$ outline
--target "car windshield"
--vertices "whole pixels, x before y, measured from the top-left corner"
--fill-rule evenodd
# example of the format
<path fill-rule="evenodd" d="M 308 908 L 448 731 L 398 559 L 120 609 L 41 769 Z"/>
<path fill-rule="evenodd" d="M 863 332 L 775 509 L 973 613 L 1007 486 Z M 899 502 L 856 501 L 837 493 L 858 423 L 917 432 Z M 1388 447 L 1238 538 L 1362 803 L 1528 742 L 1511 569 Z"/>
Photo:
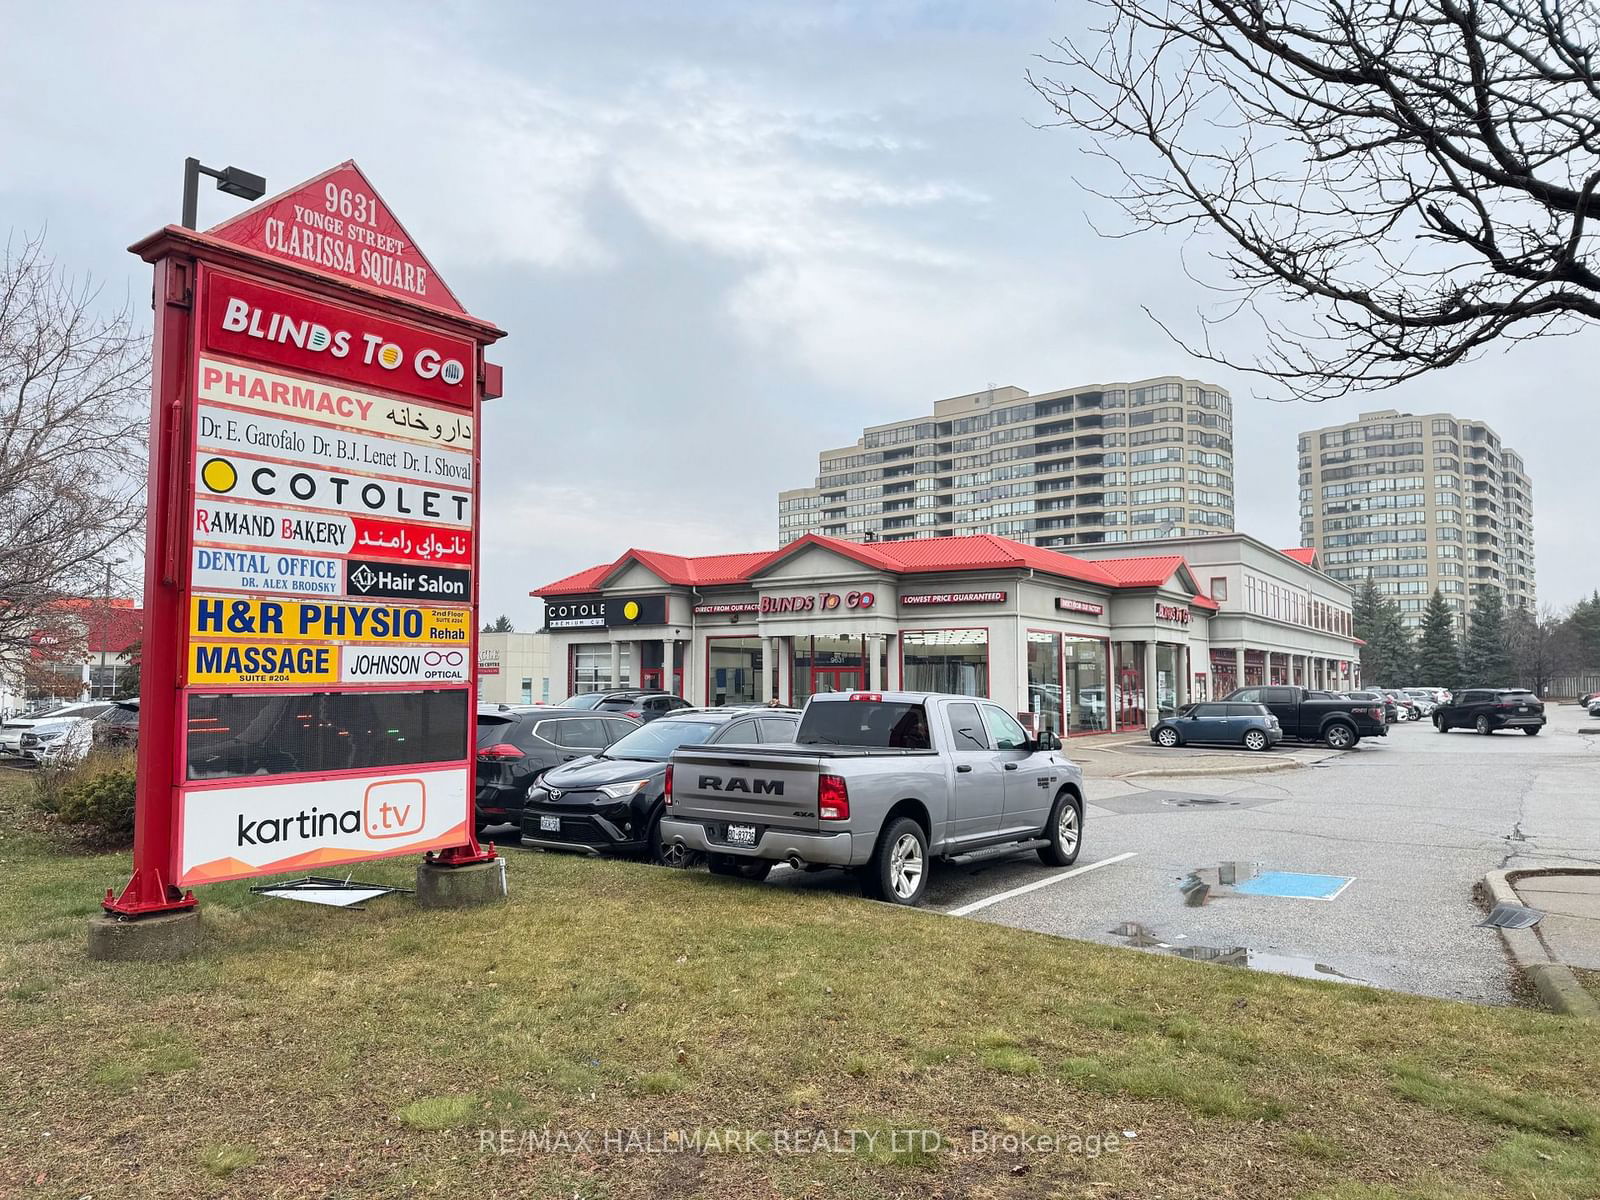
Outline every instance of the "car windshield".
<path fill-rule="evenodd" d="M 721 722 L 659 720 L 629 733 L 607 748 L 599 757 L 612 760 L 665 761 L 677 749 L 683 746 L 704 744 L 720 726 Z"/>
<path fill-rule="evenodd" d="M 558 707 L 582 709 L 595 709 L 601 702 L 605 693 L 593 692 L 578 694 L 570 697 L 562 702 Z"/>

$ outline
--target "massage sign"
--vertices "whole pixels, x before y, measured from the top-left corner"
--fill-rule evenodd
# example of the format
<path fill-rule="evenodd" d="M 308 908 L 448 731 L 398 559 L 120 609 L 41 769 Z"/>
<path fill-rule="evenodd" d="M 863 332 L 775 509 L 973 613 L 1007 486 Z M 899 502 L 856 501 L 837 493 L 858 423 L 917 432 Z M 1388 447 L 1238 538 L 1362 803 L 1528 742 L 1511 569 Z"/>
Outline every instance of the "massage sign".
<path fill-rule="evenodd" d="M 472 822 L 480 403 L 486 377 L 481 350 L 501 332 L 468 315 L 353 163 L 347 163 L 202 235 L 171 227 L 134 248 L 157 267 L 158 349 L 144 675 L 134 879 L 107 910 L 133 915 L 191 905 L 190 885 L 281 872 L 311 873 L 368 858 L 433 851 L 444 861 L 483 861 Z"/>

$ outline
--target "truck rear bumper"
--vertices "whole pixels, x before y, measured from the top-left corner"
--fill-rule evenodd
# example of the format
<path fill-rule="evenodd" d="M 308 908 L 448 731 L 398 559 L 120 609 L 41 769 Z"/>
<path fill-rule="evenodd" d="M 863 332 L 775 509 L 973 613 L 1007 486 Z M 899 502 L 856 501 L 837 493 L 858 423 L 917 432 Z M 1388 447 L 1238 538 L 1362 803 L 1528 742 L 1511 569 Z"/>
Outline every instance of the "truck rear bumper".
<path fill-rule="evenodd" d="M 770 828 L 761 830 L 755 846 L 730 846 L 702 822 L 663 817 L 660 824 L 663 841 L 681 845 L 693 851 L 782 862 L 797 858 L 804 863 L 844 867 L 852 865 L 852 835 L 847 831 L 828 833 L 812 833 Z"/>

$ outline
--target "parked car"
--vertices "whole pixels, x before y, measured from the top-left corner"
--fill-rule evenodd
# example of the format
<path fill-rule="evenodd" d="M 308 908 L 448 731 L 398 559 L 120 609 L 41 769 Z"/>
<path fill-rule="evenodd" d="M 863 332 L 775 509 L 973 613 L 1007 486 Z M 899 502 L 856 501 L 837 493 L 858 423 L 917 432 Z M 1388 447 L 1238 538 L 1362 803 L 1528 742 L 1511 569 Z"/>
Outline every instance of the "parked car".
<path fill-rule="evenodd" d="M 1580 696 L 1577 702 L 1581 707 L 1589 708 L 1598 701 L 1600 701 L 1600 692 L 1589 692 Z"/>
<path fill-rule="evenodd" d="M 1309 695 L 1307 689 L 1278 685 L 1239 689 L 1222 699 L 1228 702 L 1264 704 L 1279 721 L 1285 737 L 1308 741 L 1324 741 L 1330 748 L 1342 750 L 1354 747 L 1363 737 L 1388 736 L 1386 708 L 1343 698 L 1319 699 Z"/>
<path fill-rule="evenodd" d="M 1394 702 L 1398 711 L 1404 711 L 1404 720 L 1420 720 L 1422 715 L 1420 707 L 1415 699 L 1399 689 L 1388 688 L 1380 689 L 1385 696 Z"/>
<path fill-rule="evenodd" d="M 91 730 L 96 718 L 70 717 L 64 719 L 39 721 L 22 732 L 20 750 L 21 756 L 39 765 L 63 765 L 81 761 L 87 754 L 91 745 Z"/>
<path fill-rule="evenodd" d="M 1160 746 L 1172 748 L 1187 744 L 1218 744 L 1241 745 L 1252 751 L 1264 751 L 1281 742 L 1283 735 L 1279 722 L 1263 704 L 1202 702 L 1187 706 L 1175 716 L 1163 719 L 1149 731 L 1151 740 Z"/>
<path fill-rule="evenodd" d="M 1385 721 L 1391 724 L 1395 723 L 1401 719 L 1398 708 L 1393 701 L 1379 691 L 1358 690 L 1339 693 L 1342 697 L 1371 705 L 1381 704 L 1385 710 Z"/>
<path fill-rule="evenodd" d="M 728 707 L 682 710 L 635 730 L 601 753 L 552 769 L 529 791 L 523 812 L 523 846 L 611 855 L 649 855 L 655 862 L 676 867 L 691 865 L 692 853 L 679 844 L 662 843 L 659 826 L 664 804 L 668 760 L 677 748 L 693 745 L 792 744 L 800 715 L 793 709 Z"/>
<path fill-rule="evenodd" d="M 139 698 L 133 697 L 115 702 L 91 724 L 91 741 L 94 749 L 136 749 L 138 740 Z"/>
<path fill-rule="evenodd" d="M 1517 688 L 1471 688 L 1458 693 L 1452 703 L 1438 707 L 1433 714 L 1433 723 L 1438 732 L 1445 733 L 1457 728 L 1470 728 L 1484 736 L 1501 729 L 1518 729 L 1530 736 L 1536 736 L 1546 723 L 1543 702 L 1529 690 Z"/>
<path fill-rule="evenodd" d="M 70 720 L 83 720 L 96 717 L 110 707 L 110 701 L 93 701 L 60 705 L 31 716 L 9 718 L 0 729 L 0 756 L 23 757 L 22 737 L 26 731 L 42 723 Z"/>
<path fill-rule="evenodd" d="M 641 726 L 637 720 L 618 714 L 589 712 L 575 709 L 545 708 L 523 712 L 479 709 L 476 727 L 476 816 L 478 827 L 520 822 L 529 787 L 548 770 L 601 751 Z"/>
<path fill-rule="evenodd" d="M 557 707 L 596 711 L 615 712 L 642 722 L 650 722 L 673 712 L 691 707 L 688 701 L 666 692 L 646 689 L 580 693 L 569 698 Z"/>
<path fill-rule="evenodd" d="M 1046 730 L 1032 738 L 1012 715 L 994 703 L 972 697 L 918 692 L 844 692 L 813 695 L 802 712 L 794 745 L 733 749 L 708 746 L 673 753 L 660 835 L 664 841 L 706 855 L 711 873 L 762 880 L 779 861 L 803 870 L 839 868 L 855 871 L 866 895 L 899 904 L 917 905 L 924 897 L 931 860 L 966 862 L 1032 849 L 1050 866 L 1069 866 L 1080 852 L 1085 796 L 1082 771 L 1062 753 L 1060 738 Z"/>
<path fill-rule="evenodd" d="M 1401 690 L 1415 705 L 1419 711 L 1419 718 L 1428 718 L 1438 706 L 1438 702 L 1434 696 L 1431 689 L 1419 688 L 1408 688 Z"/>

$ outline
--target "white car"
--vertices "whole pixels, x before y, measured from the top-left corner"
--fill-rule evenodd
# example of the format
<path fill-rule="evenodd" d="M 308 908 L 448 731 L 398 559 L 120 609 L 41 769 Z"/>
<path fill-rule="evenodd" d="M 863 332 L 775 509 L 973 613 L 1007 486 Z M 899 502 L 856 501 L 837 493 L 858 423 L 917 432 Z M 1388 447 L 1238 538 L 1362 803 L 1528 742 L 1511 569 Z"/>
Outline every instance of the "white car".
<path fill-rule="evenodd" d="M 91 749 L 93 717 L 68 717 L 60 720 L 44 720 L 23 731 L 21 738 L 21 755 L 41 765 L 75 763 L 82 760 Z"/>
<path fill-rule="evenodd" d="M 8 720 L 0 728 L 0 757 L 23 757 L 22 737 L 25 732 L 41 724 L 67 720 L 87 720 L 97 716 L 111 706 L 108 701 L 92 701 L 68 704 L 30 717 L 15 717 Z"/>

